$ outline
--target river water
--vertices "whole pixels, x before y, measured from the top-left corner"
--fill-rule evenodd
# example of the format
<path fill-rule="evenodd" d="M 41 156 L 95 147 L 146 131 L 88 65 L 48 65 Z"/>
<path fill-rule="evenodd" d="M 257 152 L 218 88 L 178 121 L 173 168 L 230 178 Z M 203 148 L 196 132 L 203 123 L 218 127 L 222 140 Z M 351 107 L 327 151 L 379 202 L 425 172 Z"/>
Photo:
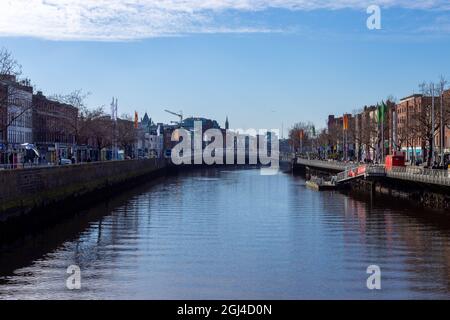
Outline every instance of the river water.
<path fill-rule="evenodd" d="M 292 299 L 369 299 L 450 298 L 450 226 L 441 219 L 431 219 L 431 214 L 413 210 L 402 205 L 376 198 L 363 200 L 336 192 L 317 192 L 306 188 L 304 179 L 283 173 L 273 176 L 262 176 L 258 170 L 242 170 L 210 169 L 162 178 L 157 181 L 126 192 L 109 201 L 83 211 L 0 253 L 0 299 Z M 81 268 L 81 290 L 66 289 L 67 267 L 75 264 Z M 381 271 L 381 290 L 369 290 L 366 284 L 369 265 L 378 265 Z"/>

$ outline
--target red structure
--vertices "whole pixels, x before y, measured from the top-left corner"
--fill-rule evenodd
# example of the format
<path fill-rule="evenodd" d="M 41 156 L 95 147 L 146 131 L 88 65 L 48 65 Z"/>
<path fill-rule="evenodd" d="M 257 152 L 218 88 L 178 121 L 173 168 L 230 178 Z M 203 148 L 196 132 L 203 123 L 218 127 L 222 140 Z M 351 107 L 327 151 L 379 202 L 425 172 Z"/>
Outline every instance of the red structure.
<path fill-rule="evenodd" d="M 385 168 L 386 170 L 390 170 L 394 167 L 405 167 L 405 155 L 403 154 L 397 154 L 395 155 L 390 155 L 386 156 L 385 161 Z"/>

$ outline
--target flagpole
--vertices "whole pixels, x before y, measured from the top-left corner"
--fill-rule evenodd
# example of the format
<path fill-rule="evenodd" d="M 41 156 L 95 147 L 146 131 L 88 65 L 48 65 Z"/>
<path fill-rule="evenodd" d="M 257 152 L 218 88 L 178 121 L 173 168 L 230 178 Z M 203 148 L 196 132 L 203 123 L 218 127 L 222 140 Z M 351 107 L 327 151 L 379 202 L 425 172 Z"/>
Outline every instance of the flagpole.
<path fill-rule="evenodd" d="M 345 133 L 346 129 L 345 131 L 346 125 L 346 117 L 344 113 L 343 118 L 343 134 L 342 138 L 343 137 L 342 141 L 343 155 L 343 160 L 345 163 L 346 157 L 346 150 Z"/>
<path fill-rule="evenodd" d="M 342 145 L 343 157 L 343 161 L 345 161 L 345 114 L 343 117 L 343 128 Z"/>

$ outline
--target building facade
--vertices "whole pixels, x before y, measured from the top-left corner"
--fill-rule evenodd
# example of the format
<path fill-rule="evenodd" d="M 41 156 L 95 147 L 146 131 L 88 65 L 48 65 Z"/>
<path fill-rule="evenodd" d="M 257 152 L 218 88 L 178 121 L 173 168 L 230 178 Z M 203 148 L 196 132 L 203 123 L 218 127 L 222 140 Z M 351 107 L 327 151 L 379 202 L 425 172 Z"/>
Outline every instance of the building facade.
<path fill-rule="evenodd" d="M 77 125 L 78 109 L 70 105 L 51 100 L 46 97 L 39 91 L 33 97 L 33 140 L 36 147 L 39 151 L 41 156 L 41 161 L 54 163 L 63 158 L 71 158 L 76 151 L 76 137 Z"/>
<path fill-rule="evenodd" d="M 1 157 L 0 161 L 3 163 L 19 163 L 23 161 L 24 147 L 21 145 L 33 142 L 32 107 L 32 94 L 33 90 L 28 80 L 22 81 L 17 81 L 16 77 L 12 75 L 0 75 L 0 147 Z"/>
<path fill-rule="evenodd" d="M 155 157 L 159 158 L 163 156 L 164 142 L 164 124 L 160 123 L 156 124 L 149 117 L 147 113 L 145 113 L 138 126 L 137 135 L 137 143 L 138 157 L 143 158 Z"/>
<path fill-rule="evenodd" d="M 396 105 L 397 130 L 397 135 L 396 139 L 398 147 L 401 151 L 405 152 L 408 160 L 421 162 L 426 160 L 430 142 L 425 138 L 430 131 L 431 133 L 431 120 L 430 107 L 432 104 L 432 97 L 419 94 L 415 94 L 404 98 Z M 439 115 L 440 102 L 439 98 L 435 96 L 435 115 Z M 436 118 L 436 125 L 438 122 L 438 118 Z M 435 144 L 437 138 L 435 135 Z"/>

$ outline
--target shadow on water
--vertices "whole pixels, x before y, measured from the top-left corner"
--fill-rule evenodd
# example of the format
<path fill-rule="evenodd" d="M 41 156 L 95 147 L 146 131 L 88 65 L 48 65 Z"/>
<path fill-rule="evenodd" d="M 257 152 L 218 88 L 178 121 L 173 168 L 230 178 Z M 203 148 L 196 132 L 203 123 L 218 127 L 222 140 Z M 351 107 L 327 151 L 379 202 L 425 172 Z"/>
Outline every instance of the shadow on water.
<path fill-rule="evenodd" d="M 332 191 L 335 193 L 339 193 L 366 204 L 369 212 L 373 209 L 378 209 L 382 210 L 388 208 L 402 213 L 406 217 L 415 219 L 418 223 L 422 223 L 432 225 L 442 231 L 450 231 L 450 212 L 443 210 L 433 209 L 416 204 L 414 201 L 377 193 L 372 194 L 361 191 L 354 191 L 348 187 L 338 191 Z M 292 173 L 293 178 L 303 182 L 310 177 L 302 173 Z"/>
<path fill-rule="evenodd" d="M 346 191 L 342 193 L 354 199 L 365 203 L 368 207 L 369 211 L 376 210 L 382 210 L 387 208 L 399 212 L 404 215 L 405 218 L 415 219 L 418 223 L 431 225 L 442 231 L 450 231 L 450 212 L 446 212 L 445 210 L 436 210 L 420 206 L 415 204 L 410 200 L 396 198 L 386 195 L 378 194 L 372 195 L 359 192 Z"/>
<path fill-rule="evenodd" d="M 59 219 L 51 220 L 49 225 L 44 228 L 33 229 L 31 234 L 19 238 L 12 241 L 4 242 L 0 248 L 0 276 L 7 276 L 12 274 L 14 270 L 28 265 L 33 261 L 42 257 L 46 254 L 57 249 L 65 242 L 77 239 L 83 231 L 87 229 L 91 224 L 97 222 L 101 225 L 102 218 L 110 214 L 117 208 L 126 206 L 130 199 L 149 192 L 155 185 L 164 181 L 163 176 L 141 185 L 119 193 L 115 193 L 104 198 L 102 202 L 97 202 L 96 205 L 86 208 L 75 206 L 71 208 L 59 208 L 66 211 Z"/>

